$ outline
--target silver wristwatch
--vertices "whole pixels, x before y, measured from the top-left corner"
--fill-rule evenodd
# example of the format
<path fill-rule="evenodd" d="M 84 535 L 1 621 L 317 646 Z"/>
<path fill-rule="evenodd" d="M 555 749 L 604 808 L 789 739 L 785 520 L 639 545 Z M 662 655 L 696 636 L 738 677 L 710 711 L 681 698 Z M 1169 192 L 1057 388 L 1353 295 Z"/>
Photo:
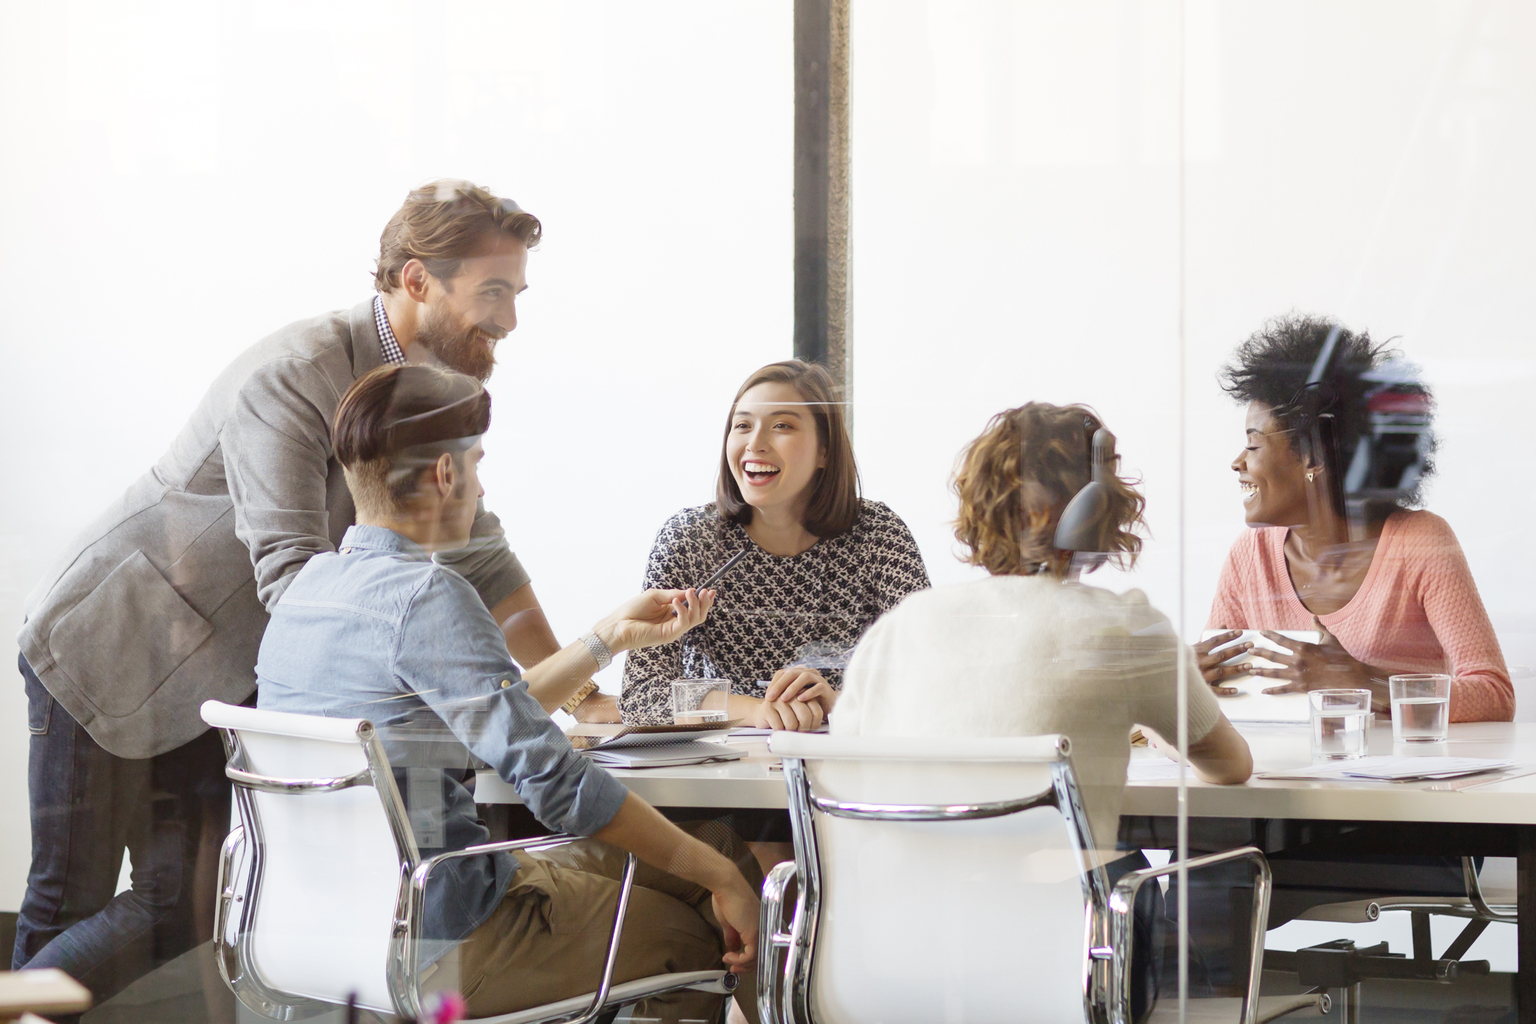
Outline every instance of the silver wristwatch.
<path fill-rule="evenodd" d="M 608 647 L 595 633 L 591 632 L 581 637 L 581 642 L 585 645 L 596 662 L 599 671 L 609 666 L 613 659 L 613 653 Z"/>

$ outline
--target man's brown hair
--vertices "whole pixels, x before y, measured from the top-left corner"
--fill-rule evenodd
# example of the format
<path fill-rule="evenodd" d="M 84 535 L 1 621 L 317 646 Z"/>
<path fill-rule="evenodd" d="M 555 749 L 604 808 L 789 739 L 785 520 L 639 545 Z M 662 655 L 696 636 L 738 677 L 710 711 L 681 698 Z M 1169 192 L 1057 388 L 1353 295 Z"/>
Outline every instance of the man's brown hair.
<path fill-rule="evenodd" d="M 810 410 L 825 457 L 825 466 L 816 472 L 803 526 L 817 538 L 831 538 L 850 531 L 858 519 L 860 508 L 859 479 L 839 389 L 825 367 L 795 359 L 768 364 L 751 374 L 738 390 L 726 421 L 717 486 L 717 512 L 721 518 L 744 525 L 751 524 L 754 509 L 745 500 L 731 470 L 727 447 L 738 403 L 746 392 L 762 383 L 784 383 L 793 387 Z"/>
<path fill-rule="evenodd" d="M 1092 435 L 1104 424 L 1092 410 L 1079 404 L 1062 407 L 1036 401 L 994 416 L 982 433 L 963 452 L 952 482 L 961 504 L 954 528 L 956 539 L 970 551 L 965 560 L 996 575 L 1027 575 L 1065 567 L 1061 552 L 1053 544 L 1056 527 L 1065 506 L 1091 478 Z M 1143 525 L 1144 498 L 1127 481 L 1111 471 L 1109 475 L 1110 507 L 1097 550 L 1114 553 L 1117 564 L 1133 565 L 1142 543 L 1134 530 Z"/>
<path fill-rule="evenodd" d="M 400 286 L 402 268 L 413 258 L 421 260 L 431 275 L 445 282 L 457 275 L 463 260 L 482 251 L 488 239 L 499 233 L 514 237 L 530 248 L 539 242 L 542 232 L 540 221 L 509 199 L 502 199 L 470 181 L 443 178 L 410 191 L 403 206 L 391 218 L 382 233 L 375 282 L 378 292 L 390 293 Z"/>
<path fill-rule="evenodd" d="M 417 492 L 420 475 L 446 453 L 458 458 L 490 424 L 489 396 L 475 378 L 431 366 L 415 364 L 389 364 L 375 369 L 354 381 L 337 408 L 332 430 L 332 446 L 358 510 L 375 515 L 399 516 L 407 511 L 410 500 Z"/>

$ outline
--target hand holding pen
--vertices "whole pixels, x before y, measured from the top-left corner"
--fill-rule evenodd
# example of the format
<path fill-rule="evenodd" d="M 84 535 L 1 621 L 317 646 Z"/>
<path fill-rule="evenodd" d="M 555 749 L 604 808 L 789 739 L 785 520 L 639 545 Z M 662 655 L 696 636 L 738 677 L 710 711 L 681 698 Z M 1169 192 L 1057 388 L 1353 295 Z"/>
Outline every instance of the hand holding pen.
<path fill-rule="evenodd" d="M 702 582 L 694 590 L 702 594 L 722 577 L 748 554 L 748 549 L 743 548 L 734 554 L 715 570 Z M 714 590 L 709 590 L 711 603 L 715 595 Z"/>

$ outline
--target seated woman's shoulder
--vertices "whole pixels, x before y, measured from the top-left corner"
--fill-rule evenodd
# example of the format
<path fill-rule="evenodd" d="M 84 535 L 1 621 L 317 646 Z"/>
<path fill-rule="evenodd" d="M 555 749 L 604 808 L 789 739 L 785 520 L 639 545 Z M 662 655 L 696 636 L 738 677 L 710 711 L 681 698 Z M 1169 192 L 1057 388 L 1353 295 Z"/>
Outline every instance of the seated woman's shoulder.
<path fill-rule="evenodd" d="M 696 550 L 706 554 L 717 551 L 727 544 L 729 532 L 738 528 L 718 516 L 714 502 L 704 505 L 685 508 L 670 516 L 658 530 L 655 542 L 657 548 L 671 551 Z"/>
<path fill-rule="evenodd" d="M 1081 601 L 1108 622 L 1133 634 L 1149 631 L 1162 632 L 1169 622 L 1168 618 L 1153 605 L 1144 592 L 1136 587 L 1123 592 L 1117 592 L 1101 587 L 1086 585 L 1070 589 L 1074 590 Z"/>
<path fill-rule="evenodd" d="M 1455 538 L 1454 530 L 1444 518 L 1426 509 L 1402 509 L 1391 513 L 1387 520 L 1405 534 L 1414 537 L 1444 537 Z"/>
<path fill-rule="evenodd" d="M 859 514 L 853 532 L 873 536 L 888 536 L 894 534 L 910 537 L 910 530 L 904 520 L 885 503 L 861 497 Z"/>
<path fill-rule="evenodd" d="M 696 532 L 702 529 L 714 529 L 724 524 L 717 514 L 717 505 L 712 502 L 704 505 L 684 508 L 675 513 L 664 522 L 661 529 L 661 533 Z"/>

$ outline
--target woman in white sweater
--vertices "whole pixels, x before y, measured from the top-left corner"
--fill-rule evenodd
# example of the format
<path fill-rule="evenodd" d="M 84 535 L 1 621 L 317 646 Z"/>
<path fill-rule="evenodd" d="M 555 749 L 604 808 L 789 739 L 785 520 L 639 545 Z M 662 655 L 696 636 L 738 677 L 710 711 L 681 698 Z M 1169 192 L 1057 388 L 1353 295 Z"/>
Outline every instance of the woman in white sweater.
<path fill-rule="evenodd" d="M 954 482 L 960 505 L 955 531 L 969 563 L 987 568 L 988 578 L 915 592 L 868 629 L 845 673 L 842 693 L 829 727 L 837 735 L 1011 736 L 1062 733 L 1072 738 L 1072 760 L 1096 844 L 1114 877 L 1146 861 L 1113 852 L 1133 724 L 1170 739 L 1176 735 L 1180 661 L 1188 708 L 1189 759 L 1198 777 L 1214 783 L 1241 783 L 1253 767 L 1247 744 L 1222 715 L 1189 649 L 1139 590 L 1122 595 L 1075 582 L 1070 553 L 1052 545 L 1066 503 L 1090 481 L 1092 437 L 1103 423 L 1087 408 L 1033 403 L 997 415 L 964 452 Z M 1097 548 L 1129 566 L 1139 552 L 1142 497 L 1110 468 L 1108 509 L 1100 524 Z M 1137 1002 L 1144 1009 L 1151 991 L 1142 991 Z"/>

